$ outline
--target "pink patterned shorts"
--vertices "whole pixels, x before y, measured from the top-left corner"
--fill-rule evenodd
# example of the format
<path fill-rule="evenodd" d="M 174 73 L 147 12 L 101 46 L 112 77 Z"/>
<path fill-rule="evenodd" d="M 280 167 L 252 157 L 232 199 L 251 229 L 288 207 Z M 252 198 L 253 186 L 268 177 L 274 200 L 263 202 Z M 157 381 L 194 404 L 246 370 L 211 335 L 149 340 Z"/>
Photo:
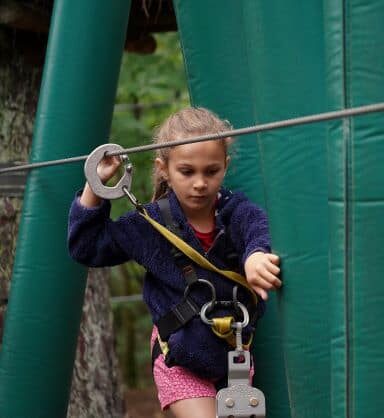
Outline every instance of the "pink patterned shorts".
<path fill-rule="evenodd" d="M 153 372 L 154 380 L 157 388 L 159 401 L 162 409 L 166 409 L 173 403 L 179 400 L 194 398 L 207 397 L 215 398 L 217 392 L 215 386 L 215 382 L 198 377 L 187 369 L 179 366 L 168 367 L 165 363 L 163 353 L 157 357 L 154 363 Z M 154 326 L 151 338 L 151 350 L 158 335 L 158 329 Z M 251 370 L 250 378 L 253 378 L 253 370 Z"/>

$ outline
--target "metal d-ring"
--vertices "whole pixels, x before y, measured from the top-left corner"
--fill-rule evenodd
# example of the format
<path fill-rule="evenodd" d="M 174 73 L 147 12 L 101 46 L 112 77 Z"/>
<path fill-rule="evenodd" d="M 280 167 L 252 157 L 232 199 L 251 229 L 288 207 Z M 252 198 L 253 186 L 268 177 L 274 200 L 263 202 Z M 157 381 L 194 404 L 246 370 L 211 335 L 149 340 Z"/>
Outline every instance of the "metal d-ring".
<path fill-rule="evenodd" d="M 207 312 L 210 312 L 214 307 L 216 303 L 217 302 L 211 301 L 209 301 L 202 306 L 200 313 L 201 320 L 206 324 L 211 326 L 214 324 L 213 320 L 208 318 L 207 316 Z M 240 325 L 241 328 L 245 328 L 248 325 L 249 321 L 249 313 L 247 309 L 242 303 L 237 301 L 236 304 L 240 309 L 242 312 L 243 316 L 243 320 Z"/>
<path fill-rule="evenodd" d="M 125 195 L 124 189 L 130 191 L 132 180 L 132 166 L 127 156 L 120 157 L 123 162 L 125 167 L 124 174 L 115 186 L 106 186 L 102 183 L 100 178 L 97 173 L 97 166 L 107 153 L 120 152 L 124 148 L 117 144 L 108 143 L 101 145 L 91 152 L 86 161 L 84 167 L 84 173 L 89 185 L 94 193 L 99 197 L 110 200 L 119 198 Z"/>
<path fill-rule="evenodd" d="M 203 279 L 198 279 L 198 280 L 191 283 L 185 288 L 184 294 L 184 298 L 186 298 L 188 295 L 192 286 L 198 283 L 202 283 L 207 285 L 210 289 L 211 290 L 212 298 L 210 302 L 207 303 L 215 303 L 216 301 L 216 290 L 212 283 L 210 281 Z"/>

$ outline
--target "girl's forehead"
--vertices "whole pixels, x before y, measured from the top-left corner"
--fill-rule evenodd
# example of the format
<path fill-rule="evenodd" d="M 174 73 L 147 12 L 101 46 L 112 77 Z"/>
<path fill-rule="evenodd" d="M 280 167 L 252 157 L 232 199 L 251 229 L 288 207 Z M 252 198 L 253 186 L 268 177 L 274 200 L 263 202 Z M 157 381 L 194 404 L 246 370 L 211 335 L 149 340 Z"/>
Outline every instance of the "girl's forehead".
<path fill-rule="evenodd" d="M 213 141 L 209 141 L 180 145 L 175 147 L 170 150 L 169 157 L 178 159 L 185 158 L 208 158 L 220 159 L 226 156 L 226 148 L 222 141 Z"/>

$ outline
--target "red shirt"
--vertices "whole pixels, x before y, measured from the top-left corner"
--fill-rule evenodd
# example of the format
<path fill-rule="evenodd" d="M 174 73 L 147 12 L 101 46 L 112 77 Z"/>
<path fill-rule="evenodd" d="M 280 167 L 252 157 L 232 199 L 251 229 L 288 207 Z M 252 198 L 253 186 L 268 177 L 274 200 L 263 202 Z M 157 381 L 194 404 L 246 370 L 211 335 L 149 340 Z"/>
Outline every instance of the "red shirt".
<path fill-rule="evenodd" d="M 199 239 L 204 251 L 208 251 L 208 250 L 212 245 L 214 241 L 215 237 L 215 226 L 211 231 L 207 232 L 202 232 L 197 230 L 191 225 L 190 225 L 192 228 L 197 238 Z"/>

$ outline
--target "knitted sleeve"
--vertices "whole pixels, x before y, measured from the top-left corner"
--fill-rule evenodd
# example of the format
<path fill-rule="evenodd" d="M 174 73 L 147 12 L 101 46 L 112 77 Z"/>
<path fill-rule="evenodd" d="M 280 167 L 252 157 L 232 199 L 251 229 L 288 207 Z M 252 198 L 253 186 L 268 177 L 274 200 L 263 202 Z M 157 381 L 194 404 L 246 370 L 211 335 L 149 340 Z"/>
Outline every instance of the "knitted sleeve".
<path fill-rule="evenodd" d="M 79 201 L 79 197 L 76 197 L 71 206 L 69 214 L 68 231 L 68 247 L 70 255 L 75 261 L 90 267 L 100 267 L 116 265 L 134 259 L 141 264 L 151 250 L 147 248 L 151 243 L 146 222 L 136 211 L 129 212 L 115 221 L 110 219 L 110 211 L 111 205 L 109 201 L 103 200 L 99 207 L 87 208 L 82 206 Z"/>
<path fill-rule="evenodd" d="M 263 209 L 262 209 L 248 200 L 243 200 L 238 204 L 231 217 L 231 236 L 236 238 L 237 244 L 240 250 L 242 265 L 249 256 L 249 255 L 257 251 L 267 252 L 271 252 L 268 222 L 267 216 Z"/>

